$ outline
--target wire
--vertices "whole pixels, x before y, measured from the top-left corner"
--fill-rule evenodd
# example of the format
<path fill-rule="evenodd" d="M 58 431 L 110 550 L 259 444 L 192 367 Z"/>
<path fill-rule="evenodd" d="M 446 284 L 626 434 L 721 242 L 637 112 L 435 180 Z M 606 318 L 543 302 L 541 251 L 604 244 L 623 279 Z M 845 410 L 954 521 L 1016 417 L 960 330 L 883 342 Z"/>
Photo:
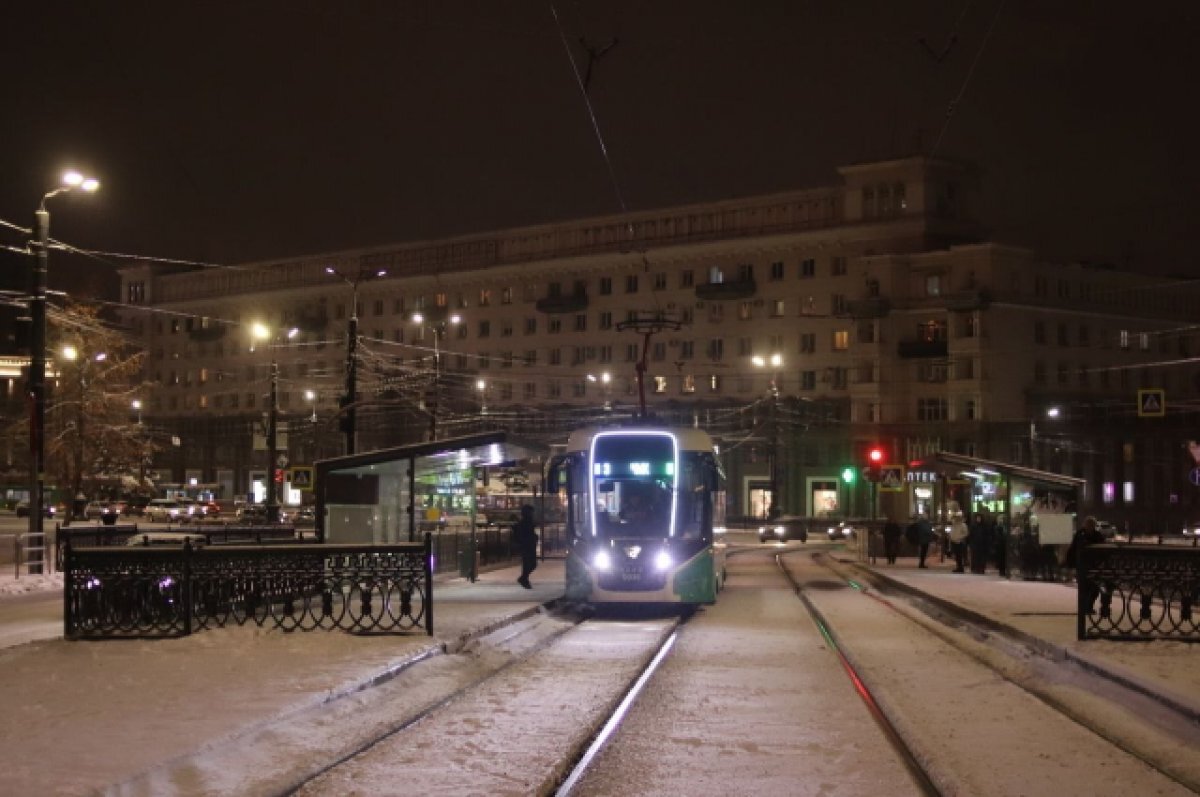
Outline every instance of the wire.
<path fill-rule="evenodd" d="M 994 30 L 996 22 L 1004 6 L 1003 0 L 998 6 L 989 24 L 988 28 L 972 62 L 956 97 L 949 103 L 941 129 L 929 156 L 931 158 L 936 157 L 950 122 L 958 106 L 962 100 Z"/>

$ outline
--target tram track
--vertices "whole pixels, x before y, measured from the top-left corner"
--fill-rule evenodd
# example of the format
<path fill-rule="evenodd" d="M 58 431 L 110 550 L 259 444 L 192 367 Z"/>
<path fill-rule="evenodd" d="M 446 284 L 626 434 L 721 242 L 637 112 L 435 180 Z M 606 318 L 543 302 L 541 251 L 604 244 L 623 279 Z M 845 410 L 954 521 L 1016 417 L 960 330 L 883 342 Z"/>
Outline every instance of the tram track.
<path fill-rule="evenodd" d="M 1050 710 L 1172 782 L 1192 792 L 1200 794 L 1200 777 L 1180 764 L 1190 759 L 1161 740 L 1190 731 L 1193 739 L 1199 736 L 1192 718 L 1173 711 L 1161 703 L 1061 657 L 1054 657 L 1048 646 L 989 621 L 979 621 L 908 594 L 890 594 L 880 581 L 855 577 L 823 553 L 808 553 L 806 557 L 849 589 L 946 644 Z M 895 722 L 872 695 L 871 679 L 855 664 L 854 641 L 843 638 L 808 595 L 808 591 L 787 566 L 783 553 L 775 555 L 776 563 L 840 660 L 874 717 L 877 713 L 889 729 L 884 731 L 911 770 L 920 770 L 932 791 L 919 779 L 924 791 L 931 794 L 957 790 L 952 783 L 943 785 L 946 767 L 936 766 L 937 753 L 907 741 L 896 731 Z M 1143 718 L 1148 715 L 1158 718 L 1161 733 L 1158 737 L 1111 722 L 1114 711 Z M 1078 693 L 1086 694 L 1092 701 L 1071 698 Z M 1057 688 L 1070 681 L 1071 689 Z M 1095 704 L 1101 697 L 1106 707 Z M 786 552 L 790 557 L 801 552 Z"/>

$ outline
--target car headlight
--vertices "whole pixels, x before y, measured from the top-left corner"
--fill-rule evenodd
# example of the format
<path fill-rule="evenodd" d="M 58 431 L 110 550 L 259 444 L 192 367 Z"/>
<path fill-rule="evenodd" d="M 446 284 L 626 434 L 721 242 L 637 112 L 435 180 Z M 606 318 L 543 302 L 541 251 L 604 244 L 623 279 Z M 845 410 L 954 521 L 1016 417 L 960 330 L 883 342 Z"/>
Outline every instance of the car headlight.
<path fill-rule="evenodd" d="M 595 553 L 593 557 L 592 562 L 595 568 L 602 571 L 607 571 L 611 569 L 612 565 L 612 560 L 608 551 L 600 550 Z"/>
<path fill-rule="evenodd" d="M 785 527 L 781 526 L 775 526 L 774 531 L 775 535 L 780 537 L 784 536 L 785 532 Z"/>
<path fill-rule="evenodd" d="M 673 559 L 669 552 L 665 550 L 660 550 L 655 557 L 655 565 L 658 571 L 662 571 L 666 570 L 673 566 Z"/>

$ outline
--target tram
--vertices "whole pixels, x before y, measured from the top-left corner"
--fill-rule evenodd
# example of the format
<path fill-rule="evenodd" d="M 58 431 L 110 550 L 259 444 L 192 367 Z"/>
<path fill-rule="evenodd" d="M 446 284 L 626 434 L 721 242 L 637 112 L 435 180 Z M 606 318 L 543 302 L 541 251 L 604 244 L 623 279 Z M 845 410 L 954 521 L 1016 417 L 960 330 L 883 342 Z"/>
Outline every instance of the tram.
<path fill-rule="evenodd" d="M 725 502 L 723 476 L 711 437 L 701 430 L 643 427 L 581 430 L 570 435 L 566 451 L 552 460 L 548 484 L 550 494 L 565 494 L 568 553 L 566 561 L 566 598 L 595 603 L 657 603 L 712 604 L 725 579 L 725 546 L 714 534 L 723 529 Z"/>

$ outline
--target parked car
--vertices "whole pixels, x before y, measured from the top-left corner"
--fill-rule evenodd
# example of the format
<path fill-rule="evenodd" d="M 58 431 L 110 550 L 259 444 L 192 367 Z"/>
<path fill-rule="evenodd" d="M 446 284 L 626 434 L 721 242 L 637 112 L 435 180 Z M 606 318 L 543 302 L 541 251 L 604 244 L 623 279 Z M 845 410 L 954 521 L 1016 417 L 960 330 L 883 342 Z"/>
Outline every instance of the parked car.
<path fill-rule="evenodd" d="M 22 500 L 17 503 L 15 507 L 15 513 L 17 517 L 28 517 L 30 514 L 30 506 L 28 500 Z M 43 507 L 43 516 L 49 518 L 56 517 L 57 509 L 54 505 L 45 504 Z"/>
<path fill-rule="evenodd" d="M 188 516 L 185 506 L 176 499 L 152 499 L 147 505 L 144 511 L 144 515 L 150 522 L 176 522 L 185 520 Z"/>
<path fill-rule="evenodd" d="M 236 516 L 238 520 L 249 523 L 261 523 L 266 521 L 266 506 L 262 504 L 245 504 L 238 508 L 236 512 Z"/>
<path fill-rule="evenodd" d="M 118 515 L 120 511 L 107 501 L 92 501 L 87 503 L 84 509 L 83 515 L 86 520 L 102 519 L 106 515 Z"/>

